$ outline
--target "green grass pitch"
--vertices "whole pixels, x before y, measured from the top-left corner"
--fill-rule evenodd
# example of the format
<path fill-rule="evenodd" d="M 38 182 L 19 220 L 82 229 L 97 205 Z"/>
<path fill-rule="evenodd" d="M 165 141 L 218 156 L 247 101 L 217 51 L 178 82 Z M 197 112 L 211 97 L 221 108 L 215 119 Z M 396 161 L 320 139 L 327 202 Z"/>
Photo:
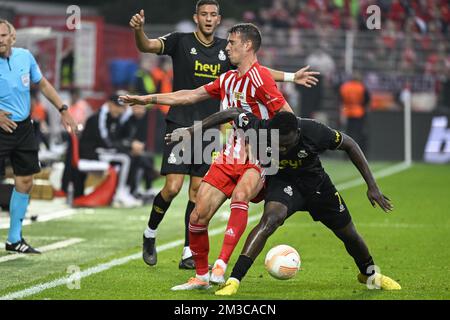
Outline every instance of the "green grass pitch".
<path fill-rule="evenodd" d="M 298 213 L 289 219 L 271 238 L 242 283 L 238 294 L 229 299 L 421 299 L 450 299 L 448 278 L 450 271 L 450 256 L 448 248 L 450 241 L 450 166 L 435 166 L 415 163 L 411 168 L 378 180 L 381 190 L 393 200 L 395 208 L 392 213 L 386 214 L 378 208 L 373 209 L 367 199 L 365 185 L 348 188 L 341 192 L 351 212 L 355 225 L 368 244 L 375 261 L 384 273 L 399 281 L 403 290 L 396 292 L 386 292 L 368 289 L 356 281 L 357 269 L 353 261 L 337 238 L 321 224 L 313 222 L 308 213 Z M 54 281 L 68 275 L 67 267 L 99 271 L 98 266 L 113 261 L 119 261 L 118 265 L 82 278 L 77 286 L 61 285 L 21 297 L 25 299 L 205 299 L 215 299 L 214 290 L 187 292 L 171 292 L 170 288 L 193 276 L 193 272 L 178 269 L 182 243 L 159 252 L 157 267 L 148 267 L 140 258 L 142 235 L 150 210 L 148 206 L 134 209 L 111 209 L 83 210 L 70 217 L 35 223 L 24 227 L 24 234 L 29 242 L 39 247 L 70 238 L 82 238 L 82 242 L 37 256 L 28 256 L 10 261 L 0 262 L 0 297 Z M 301 256 L 302 263 L 301 270 L 294 279 L 285 281 L 275 280 L 264 270 L 263 259 L 268 250 L 277 244 L 288 244 L 296 248 Z M 187 199 L 187 185 L 173 203 L 158 231 L 157 245 L 162 246 L 184 238 L 183 217 Z M 227 202 L 211 221 L 210 230 L 217 229 L 216 234 L 210 236 L 210 263 L 217 257 L 223 237 L 226 222 L 225 213 L 230 209 Z M 328 161 L 326 166 L 336 185 L 352 180 L 360 176 L 350 162 Z M 262 205 L 250 205 L 251 221 L 232 258 L 231 265 L 235 262 L 247 234 L 257 222 L 262 209 Z M 375 171 L 391 166 L 391 163 L 375 163 L 370 166 Z M 0 231 L 0 239 L 6 239 L 7 229 Z M 121 264 L 119 258 L 134 257 Z M 2 250 L 0 258 L 7 254 Z"/>

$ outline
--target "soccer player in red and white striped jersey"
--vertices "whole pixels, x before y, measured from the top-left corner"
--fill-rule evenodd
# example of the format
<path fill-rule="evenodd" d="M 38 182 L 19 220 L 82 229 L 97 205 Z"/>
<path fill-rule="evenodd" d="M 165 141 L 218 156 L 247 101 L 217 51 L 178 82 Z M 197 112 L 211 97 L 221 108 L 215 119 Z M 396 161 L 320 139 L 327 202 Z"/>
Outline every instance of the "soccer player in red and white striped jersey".
<path fill-rule="evenodd" d="M 183 290 L 200 289 L 209 287 L 209 282 L 219 283 L 224 282 L 224 274 L 229 259 L 247 225 L 248 203 L 257 197 L 263 186 L 263 172 L 257 160 L 250 161 L 245 150 L 245 145 L 241 137 L 232 138 L 221 155 L 212 165 L 201 183 L 197 195 L 195 208 L 191 214 L 189 228 L 190 248 L 194 257 L 196 268 L 196 277 L 192 278 L 186 283 L 172 288 L 172 290 Z M 261 34 L 257 27 L 252 24 L 245 23 L 233 26 L 229 31 L 228 44 L 226 49 L 230 62 L 238 68 L 222 75 L 213 82 L 193 90 L 182 90 L 172 93 L 141 96 L 126 96 L 120 97 L 126 102 L 132 104 L 147 104 L 188 105 L 211 97 L 221 99 L 222 109 L 237 107 L 250 111 L 262 119 L 269 119 L 276 113 L 280 111 L 293 111 L 278 89 L 268 70 L 260 66 L 257 60 L 256 54 L 261 44 Z M 223 246 L 219 258 L 214 265 L 211 280 L 208 268 L 209 241 L 207 229 L 209 221 L 227 198 L 231 198 L 231 213 L 225 235 Z M 305 85 L 315 84 L 317 80 L 314 78 L 315 72 L 309 72 L 305 70 L 303 76 Z"/>

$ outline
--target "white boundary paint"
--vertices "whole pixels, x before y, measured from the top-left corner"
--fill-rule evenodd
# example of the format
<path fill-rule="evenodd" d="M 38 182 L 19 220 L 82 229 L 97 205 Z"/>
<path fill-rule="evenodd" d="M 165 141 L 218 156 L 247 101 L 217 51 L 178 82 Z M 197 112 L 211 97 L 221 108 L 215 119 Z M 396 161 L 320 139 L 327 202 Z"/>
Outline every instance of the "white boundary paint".
<path fill-rule="evenodd" d="M 65 240 L 61 241 L 48 245 L 47 245 L 36 249 L 44 253 L 50 251 L 55 250 L 73 245 L 81 242 L 85 240 L 84 239 L 76 238 L 72 238 Z M 7 261 L 16 260 L 16 259 L 28 257 L 28 255 L 27 254 L 19 253 L 14 253 L 6 256 L 0 257 L 0 263 L 6 262 Z M 2 247 L 4 248 L 4 244 Z"/>

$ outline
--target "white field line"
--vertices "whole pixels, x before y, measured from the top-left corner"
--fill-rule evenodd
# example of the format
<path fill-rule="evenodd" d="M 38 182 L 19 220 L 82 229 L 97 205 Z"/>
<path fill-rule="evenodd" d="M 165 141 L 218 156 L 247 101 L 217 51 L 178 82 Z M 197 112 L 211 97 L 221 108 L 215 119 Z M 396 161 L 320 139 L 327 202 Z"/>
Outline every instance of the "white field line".
<path fill-rule="evenodd" d="M 83 210 L 70 208 L 68 209 L 60 210 L 55 212 L 43 215 L 39 215 L 37 222 L 33 222 L 29 219 L 24 220 L 22 224 L 23 225 L 28 225 L 40 222 L 44 222 L 56 219 L 63 218 L 77 214 L 83 212 Z M 9 229 L 10 224 L 9 223 L 9 219 L 6 220 L 8 221 L 0 223 L 0 230 L 3 229 Z"/>
<path fill-rule="evenodd" d="M 44 253 L 50 251 L 55 250 L 73 245 L 81 242 L 85 240 L 84 239 L 76 238 L 72 238 L 65 240 L 61 241 L 48 245 L 38 248 L 36 249 Z M 8 261 L 15 260 L 21 258 L 28 257 L 28 255 L 26 254 L 19 253 L 16 253 L 1 257 L 0 258 L 0 263 Z M 3 245 L 2 243 L 3 247 L 4 249 L 4 243 Z"/>
<path fill-rule="evenodd" d="M 26 289 L 20 290 L 0 297 L 0 300 L 7 300 L 20 299 L 37 294 L 45 290 L 72 283 L 75 275 L 78 280 L 110 269 L 116 266 L 122 265 L 134 260 L 141 258 L 142 253 L 139 252 L 122 258 L 115 259 L 109 262 L 105 263 L 86 269 L 78 274 L 67 277 L 63 277 L 49 282 L 39 284 Z M 382 170 L 374 175 L 379 178 L 389 176 L 407 169 L 411 167 L 411 165 L 407 165 L 403 164 L 393 166 Z M 335 187 L 339 190 L 343 190 L 358 186 L 365 182 L 361 179 L 356 179 L 346 183 L 340 184 Z M 179 239 L 157 247 L 159 252 L 173 248 L 184 243 L 184 239 Z M 223 226 L 211 230 L 207 233 L 212 236 L 223 232 Z M 248 222 L 250 223 L 259 219 L 261 215 L 254 215 L 249 217 Z"/>

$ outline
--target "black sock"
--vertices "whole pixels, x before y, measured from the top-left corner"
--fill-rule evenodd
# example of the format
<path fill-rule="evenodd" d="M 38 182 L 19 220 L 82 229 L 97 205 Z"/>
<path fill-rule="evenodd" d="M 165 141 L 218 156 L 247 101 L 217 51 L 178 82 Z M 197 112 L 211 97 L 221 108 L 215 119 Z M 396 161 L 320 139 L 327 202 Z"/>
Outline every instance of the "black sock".
<path fill-rule="evenodd" d="M 370 255 L 369 259 L 364 262 L 360 263 L 357 262 L 357 265 L 360 271 L 363 275 L 370 276 L 374 274 L 375 272 L 373 265 L 374 266 L 375 264 L 372 257 Z M 373 267 L 369 269 L 371 270 L 368 270 L 371 265 Z"/>
<path fill-rule="evenodd" d="M 234 267 L 230 276 L 230 277 L 237 278 L 240 282 L 250 268 L 253 263 L 252 259 L 244 255 L 240 255 Z"/>
<path fill-rule="evenodd" d="M 152 210 L 150 216 L 149 222 L 148 223 L 148 227 L 153 230 L 156 230 L 158 226 L 162 220 L 165 214 L 171 203 L 172 202 L 167 202 L 162 198 L 161 193 L 158 193 L 153 202 Z"/>
<path fill-rule="evenodd" d="M 185 247 L 189 246 L 189 227 L 190 215 L 193 210 L 195 206 L 195 203 L 191 201 L 188 201 L 188 202 L 185 213 L 185 241 L 184 245 Z"/>

